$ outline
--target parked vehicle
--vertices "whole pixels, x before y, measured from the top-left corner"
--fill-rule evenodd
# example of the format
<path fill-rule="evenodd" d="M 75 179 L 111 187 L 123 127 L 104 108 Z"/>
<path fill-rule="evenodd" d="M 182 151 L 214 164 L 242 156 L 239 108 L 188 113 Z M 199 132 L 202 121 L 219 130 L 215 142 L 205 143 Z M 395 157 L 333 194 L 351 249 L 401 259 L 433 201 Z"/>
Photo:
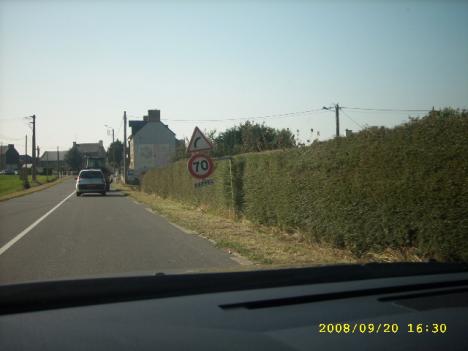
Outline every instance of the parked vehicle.
<path fill-rule="evenodd" d="M 14 175 L 18 173 L 15 173 L 15 171 L 7 169 L 8 170 L 4 170 L 0 171 L 0 174 L 5 175 Z"/>
<path fill-rule="evenodd" d="M 106 189 L 107 187 L 105 177 L 102 171 L 98 169 L 87 169 L 85 170 L 81 170 L 76 180 L 76 195 L 79 196 L 84 193 L 99 193 L 106 196 Z"/>

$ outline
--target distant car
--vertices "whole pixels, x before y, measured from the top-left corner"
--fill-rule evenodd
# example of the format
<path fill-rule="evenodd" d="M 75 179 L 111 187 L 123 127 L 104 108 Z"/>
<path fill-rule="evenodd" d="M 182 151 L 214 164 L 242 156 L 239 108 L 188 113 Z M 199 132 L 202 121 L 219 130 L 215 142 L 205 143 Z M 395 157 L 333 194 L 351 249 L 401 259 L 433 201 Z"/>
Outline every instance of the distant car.
<path fill-rule="evenodd" d="M 76 195 L 79 196 L 84 193 L 99 193 L 106 196 L 106 184 L 105 177 L 102 171 L 98 169 L 87 169 L 85 170 L 81 170 L 76 180 Z"/>
<path fill-rule="evenodd" d="M 15 175 L 15 172 L 12 170 L 6 169 L 8 170 L 4 170 L 0 171 L 0 174 L 5 175 Z"/>

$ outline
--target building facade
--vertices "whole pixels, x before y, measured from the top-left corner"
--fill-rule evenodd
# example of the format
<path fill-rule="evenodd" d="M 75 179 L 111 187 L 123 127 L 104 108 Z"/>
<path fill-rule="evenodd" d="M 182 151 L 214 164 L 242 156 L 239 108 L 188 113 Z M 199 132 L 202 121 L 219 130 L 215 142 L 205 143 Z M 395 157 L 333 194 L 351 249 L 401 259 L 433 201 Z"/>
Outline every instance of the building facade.
<path fill-rule="evenodd" d="M 68 170 L 68 167 L 65 161 L 65 158 L 67 154 L 67 151 L 45 151 L 40 158 L 39 162 L 39 166 L 42 172 L 49 174 L 56 173 L 59 169 L 59 171 Z"/>
<path fill-rule="evenodd" d="M 148 115 L 143 117 L 143 120 L 133 120 L 128 123 L 131 128 L 131 134 L 129 138 L 129 174 L 136 178 L 140 177 L 143 173 L 153 168 L 158 168 L 163 167 L 172 162 L 175 156 L 176 146 L 177 140 L 174 132 L 170 130 L 168 126 L 162 123 L 160 119 L 160 110 L 149 110 Z"/>
<path fill-rule="evenodd" d="M 5 169 L 10 170 L 15 170 L 19 169 L 20 165 L 20 156 L 17 150 L 15 149 L 14 144 L 8 144 L 8 146 L 4 146 L 2 145 L 0 149 L 0 169 L 3 170 Z"/>

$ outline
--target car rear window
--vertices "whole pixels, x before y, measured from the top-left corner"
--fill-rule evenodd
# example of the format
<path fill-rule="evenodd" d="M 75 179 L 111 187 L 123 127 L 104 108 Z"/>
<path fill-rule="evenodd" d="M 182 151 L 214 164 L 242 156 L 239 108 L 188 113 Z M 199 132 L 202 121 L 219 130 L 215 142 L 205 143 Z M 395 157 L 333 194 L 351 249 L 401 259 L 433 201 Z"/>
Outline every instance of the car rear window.
<path fill-rule="evenodd" d="M 84 172 L 81 172 L 79 176 L 81 178 L 103 178 L 103 176 L 101 172 L 97 171 L 88 171 Z"/>

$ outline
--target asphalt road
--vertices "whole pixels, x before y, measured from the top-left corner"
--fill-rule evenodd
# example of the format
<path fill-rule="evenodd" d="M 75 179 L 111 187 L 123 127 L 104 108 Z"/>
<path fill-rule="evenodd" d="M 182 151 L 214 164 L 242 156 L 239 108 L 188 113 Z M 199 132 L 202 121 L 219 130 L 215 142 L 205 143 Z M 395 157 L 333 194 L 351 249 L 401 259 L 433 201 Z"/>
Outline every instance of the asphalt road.
<path fill-rule="evenodd" d="M 0 203 L 0 284 L 59 279 L 70 279 L 99 276 L 133 275 L 162 273 L 175 273 L 209 269 L 229 268 L 238 265 L 228 254 L 216 248 L 208 241 L 195 235 L 188 234 L 169 223 L 166 219 L 149 211 L 143 204 L 139 204 L 117 191 L 110 191 L 107 196 L 89 194 L 79 197 L 74 196 L 74 179 L 69 180 L 42 191 Z"/>

